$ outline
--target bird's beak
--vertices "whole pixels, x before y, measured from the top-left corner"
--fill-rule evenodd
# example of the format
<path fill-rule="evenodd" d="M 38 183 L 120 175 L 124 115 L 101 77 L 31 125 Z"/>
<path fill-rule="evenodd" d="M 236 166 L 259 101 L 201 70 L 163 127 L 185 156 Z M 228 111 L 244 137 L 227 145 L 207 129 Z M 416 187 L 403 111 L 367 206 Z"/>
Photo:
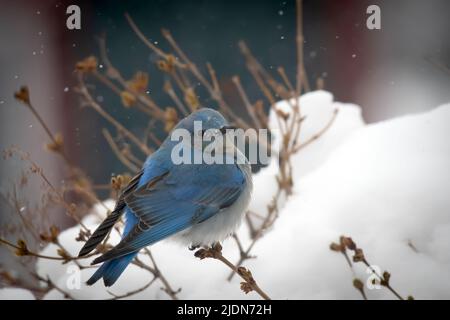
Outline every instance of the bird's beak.
<path fill-rule="evenodd" d="M 219 129 L 222 134 L 226 134 L 227 130 L 236 130 L 237 128 L 237 127 L 229 125 L 225 126 L 224 126 Z"/>

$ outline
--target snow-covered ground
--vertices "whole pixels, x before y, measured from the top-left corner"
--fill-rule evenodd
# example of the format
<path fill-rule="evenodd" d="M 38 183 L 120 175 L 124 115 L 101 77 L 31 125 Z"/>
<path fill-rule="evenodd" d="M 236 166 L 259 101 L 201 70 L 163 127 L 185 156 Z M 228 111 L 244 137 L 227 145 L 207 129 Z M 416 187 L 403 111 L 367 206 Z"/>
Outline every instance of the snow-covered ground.
<path fill-rule="evenodd" d="M 0 300 L 34 300 L 35 298 L 31 292 L 27 290 L 18 288 L 2 288 L 4 289 L 0 289 Z"/>
<path fill-rule="evenodd" d="M 342 255 L 329 250 L 329 244 L 344 234 L 352 237 L 363 250 L 370 263 L 392 273 L 391 284 L 402 296 L 412 295 L 417 299 L 429 299 L 450 298 L 450 169 L 450 104 L 441 106 L 430 112 L 403 117 L 365 126 L 358 106 L 334 102 L 331 94 L 318 90 L 301 97 L 302 112 L 308 117 L 303 126 L 302 139 L 306 139 L 326 124 L 335 108 L 339 108 L 339 114 L 334 124 L 324 136 L 294 157 L 294 194 L 286 201 L 274 226 L 255 246 L 253 252 L 258 258 L 245 261 L 260 286 L 274 299 L 361 299 L 360 295 L 352 286 L 353 276 Z M 213 259 L 197 260 L 191 251 L 172 242 L 164 241 L 150 247 L 161 270 L 174 288 L 183 288 L 178 297 L 189 299 L 234 299 L 259 298 L 254 292 L 246 295 L 239 289 L 239 277 L 227 282 L 228 269 Z M 81 288 L 71 290 L 66 287 L 75 285 L 73 264 L 62 264 L 48 260 L 39 260 L 37 268 L 40 275 L 49 277 L 76 298 L 94 299 L 111 298 L 100 281 L 90 288 L 83 284 L 96 269 L 86 269 L 81 272 Z M 254 193 L 250 209 L 262 213 L 275 190 L 276 165 L 272 164 L 254 176 Z M 110 290 L 119 295 L 138 288 L 150 280 L 149 274 L 132 264 Z M 61 233 L 60 241 L 73 255 L 77 254 L 83 243 L 74 241 L 80 227 L 75 227 Z M 132 298 L 141 299 L 168 299 L 160 284 L 155 284 Z M 394 296 L 385 289 L 371 289 L 365 288 L 369 299 L 390 299 Z M 224 255 L 235 261 L 238 255 L 234 242 L 228 239 L 224 244 Z M 356 275 L 365 282 L 370 276 L 362 264 L 355 264 Z M 100 221 L 96 214 L 84 218 L 85 225 L 94 229 Z M 62 295 L 54 289 L 44 298 L 61 299 Z M 42 253 L 55 256 L 56 248 L 50 244 Z M 245 243 L 249 241 L 246 228 L 242 227 L 239 232 Z M 11 289 L 2 289 L 0 298 L 11 297 Z M 95 210 L 104 215 L 104 211 L 99 205 Z M 288 103 L 280 101 L 280 107 L 284 109 Z M 119 236 L 114 235 L 112 240 L 117 241 Z M 28 296 L 20 292 L 19 298 Z M 412 243 L 416 250 L 407 244 Z"/>

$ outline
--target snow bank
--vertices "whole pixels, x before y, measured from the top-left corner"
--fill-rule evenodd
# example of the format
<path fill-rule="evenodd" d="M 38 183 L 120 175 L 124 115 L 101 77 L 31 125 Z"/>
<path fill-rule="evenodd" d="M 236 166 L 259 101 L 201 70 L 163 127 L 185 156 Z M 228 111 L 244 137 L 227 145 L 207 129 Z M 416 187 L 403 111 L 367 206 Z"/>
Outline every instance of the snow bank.
<path fill-rule="evenodd" d="M 294 181 L 297 181 L 305 175 L 313 171 L 322 165 L 329 155 L 334 150 L 355 130 L 364 126 L 364 120 L 362 119 L 360 107 L 353 104 L 346 104 L 333 101 L 333 97 L 331 93 L 324 91 L 314 91 L 301 96 L 300 100 L 301 110 L 301 115 L 307 118 L 302 124 L 299 141 L 306 141 L 328 124 L 332 116 L 335 109 L 337 109 L 339 113 L 332 126 L 320 138 L 297 154 L 292 157 L 293 164 L 295 167 L 293 175 Z M 272 162 L 270 166 L 253 176 L 254 188 L 252 200 L 248 208 L 255 212 L 265 212 L 267 204 L 276 191 L 277 185 L 275 177 L 278 171 L 278 165 Z M 269 117 L 269 125 L 275 136 L 274 144 L 274 148 L 278 149 L 279 140 L 277 136 L 278 124 L 275 114 L 272 112 Z M 281 101 L 275 106 L 283 111 L 289 113 L 294 102 Z"/>
<path fill-rule="evenodd" d="M 365 252 L 369 262 L 392 273 L 391 285 L 404 295 L 412 294 L 416 298 L 429 299 L 450 298 L 450 200 L 447 193 L 450 188 L 450 149 L 449 136 L 450 104 L 428 113 L 400 118 L 368 126 L 355 131 L 347 141 L 333 153 L 319 169 L 304 178 L 296 185 L 295 194 L 287 203 L 272 232 L 262 239 L 256 248 L 259 258 L 248 263 L 252 270 L 256 270 L 273 296 L 280 298 L 358 298 L 358 293 L 351 286 L 351 273 L 342 256 L 327 250 L 328 245 L 342 234 L 350 235 Z M 374 298 L 393 298 L 387 290 L 370 290 L 368 296 Z M 364 267 L 356 265 L 359 278 L 367 279 L 368 275 Z M 417 253 L 408 245 L 409 241 L 418 249 Z"/>
<path fill-rule="evenodd" d="M 324 126 L 336 107 L 341 110 L 331 130 L 314 144 L 301 151 L 294 161 L 295 179 L 294 194 L 286 203 L 272 230 L 258 242 L 253 251 L 258 257 L 246 262 L 259 284 L 274 299 L 360 299 L 360 295 L 352 286 L 352 274 L 341 254 L 329 251 L 329 244 L 343 234 L 351 236 L 364 251 L 369 262 L 392 273 L 391 284 L 404 296 L 411 294 L 416 298 L 429 299 L 450 298 L 450 198 L 447 193 L 450 188 L 450 149 L 449 136 L 450 104 L 442 106 L 431 112 L 403 117 L 371 125 L 364 126 L 358 106 L 333 102 L 331 94 L 324 92 L 314 92 L 301 97 L 302 111 L 308 117 L 304 124 L 302 135 L 303 140 Z M 180 299 L 234 299 L 259 298 L 254 292 L 246 295 L 240 291 L 238 276 L 230 282 L 225 281 L 228 271 L 221 263 L 210 259 L 201 261 L 193 257 L 193 252 L 170 242 L 161 242 L 151 247 L 159 267 L 175 289 L 181 286 Z M 272 164 L 254 177 L 255 192 L 250 208 L 261 212 L 273 193 L 276 165 Z M 130 266 L 110 290 L 116 294 L 122 294 L 141 287 L 150 279 L 150 275 L 134 266 Z M 49 275 L 60 287 L 66 288 L 72 274 L 68 268 L 71 264 L 64 265 L 51 261 L 39 260 L 38 271 L 42 276 Z M 100 282 L 89 288 L 83 284 L 96 269 L 86 269 L 81 272 L 81 289 L 68 290 L 75 298 L 98 299 L 111 297 Z M 78 233 L 78 226 L 61 233 L 61 242 L 75 255 L 83 244 L 73 240 Z M 132 297 L 140 299 L 166 299 L 167 295 L 160 290 L 161 285 L 157 284 Z M 387 290 L 365 289 L 370 299 L 394 298 Z M 224 255 L 235 261 L 238 257 L 233 240 L 224 242 Z M 359 264 L 354 266 L 356 274 L 365 282 L 368 277 L 365 268 Z M 98 225 L 99 219 L 92 215 L 83 220 L 91 229 Z M 46 299 L 61 299 L 62 295 L 54 290 L 47 294 Z M 50 245 L 43 253 L 55 254 L 56 248 Z M 248 242 L 247 231 L 244 226 L 239 233 Z M 408 242 L 413 244 L 417 252 L 409 246 Z M 82 261 L 85 266 L 90 261 Z"/>
<path fill-rule="evenodd" d="M 309 173 L 323 164 L 330 154 L 336 148 L 355 130 L 364 126 L 364 121 L 361 115 L 361 110 L 359 106 L 352 104 L 335 102 L 331 93 L 324 91 L 315 91 L 303 95 L 300 99 L 301 114 L 306 117 L 302 125 L 300 133 L 300 141 L 306 141 L 315 134 L 327 125 L 332 117 L 334 110 L 337 109 L 339 113 L 332 126 L 327 130 L 323 136 L 293 157 L 295 168 L 294 178 L 298 179 Z M 295 101 L 288 102 L 286 101 L 281 101 L 276 104 L 277 108 L 289 113 L 291 109 L 291 105 L 295 105 Z M 269 119 L 269 124 L 271 128 L 278 129 L 278 123 L 273 112 Z"/>

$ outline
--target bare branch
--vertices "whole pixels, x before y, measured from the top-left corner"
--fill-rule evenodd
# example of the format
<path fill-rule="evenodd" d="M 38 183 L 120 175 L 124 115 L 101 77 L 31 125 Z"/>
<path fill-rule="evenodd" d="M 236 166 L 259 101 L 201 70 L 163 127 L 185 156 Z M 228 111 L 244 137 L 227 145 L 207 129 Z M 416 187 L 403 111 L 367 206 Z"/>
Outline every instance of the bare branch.
<path fill-rule="evenodd" d="M 123 155 L 121 151 L 115 142 L 113 138 L 109 132 L 106 128 L 102 128 L 102 133 L 116 156 L 128 169 L 134 173 L 138 172 L 139 168 Z"/>
<path fill-rule="evenodd" d="M 212 258 L 220 261 L 233 271 L 233 273 L 237 273 L 244 281 L 241 284 L 241 288 L 247 295 L 250 291 L 254 291 L 261 296 L 264 300 L 271 300 L 269 296 L 260 288 L 253 277 L 252 273 L 248 269 L 241 267 L 237 267 L 222 255 L 222 249 L 221 244 L 217 243 L 210 248 L 206 249 L 200 249 L 195 252 L 195 256 L 201 259 Z"/>
<path fill-rule="evenodd" d="M 86 100 L 88 104 L 104 118 L 114 126 L 115 126 L 117 130 L 129 139 L 147 156 L 154 151 L 142 143 L 136 136 L 123 126 L 120 122 L 115 119 L 108 113 L 94 100 L 86 86 L 84 82 L 83 77 L 80 72 L 78 75 L 80 86 L 79 90 Z"/>

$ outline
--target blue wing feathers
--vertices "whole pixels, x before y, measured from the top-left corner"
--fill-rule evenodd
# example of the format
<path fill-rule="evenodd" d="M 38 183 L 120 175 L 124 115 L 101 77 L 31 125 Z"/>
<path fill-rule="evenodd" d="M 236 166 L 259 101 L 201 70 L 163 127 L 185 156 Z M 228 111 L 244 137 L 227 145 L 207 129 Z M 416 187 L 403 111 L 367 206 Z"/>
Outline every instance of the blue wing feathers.
<path fill-rule="evenodd" d="M 234 203 L 245 186 L 245 177 L 239 168 L 235 165 L 223 165 L 220 171 L 213 165 L 192 165 L 174 166 L 169 170 L 162 166 L 148 165 L 141 178 L 138 187 L 125 201 L 127 205 L 126 212 L 127 218 L 122 240 L 118 245 L 102 256 L 94 260 L 93 264 L 106 261 L 88 281 L 93 283 L 103 276 L 105 283 L 113 284 L 141 248 L 146 247 L 185 229 L 196 223 L 203 222 L 224 208 Z M 154 179 L 158 181 L 154 184 L 148 183 Z M 147 228 L 142 228 L 142 221 Z"/>

